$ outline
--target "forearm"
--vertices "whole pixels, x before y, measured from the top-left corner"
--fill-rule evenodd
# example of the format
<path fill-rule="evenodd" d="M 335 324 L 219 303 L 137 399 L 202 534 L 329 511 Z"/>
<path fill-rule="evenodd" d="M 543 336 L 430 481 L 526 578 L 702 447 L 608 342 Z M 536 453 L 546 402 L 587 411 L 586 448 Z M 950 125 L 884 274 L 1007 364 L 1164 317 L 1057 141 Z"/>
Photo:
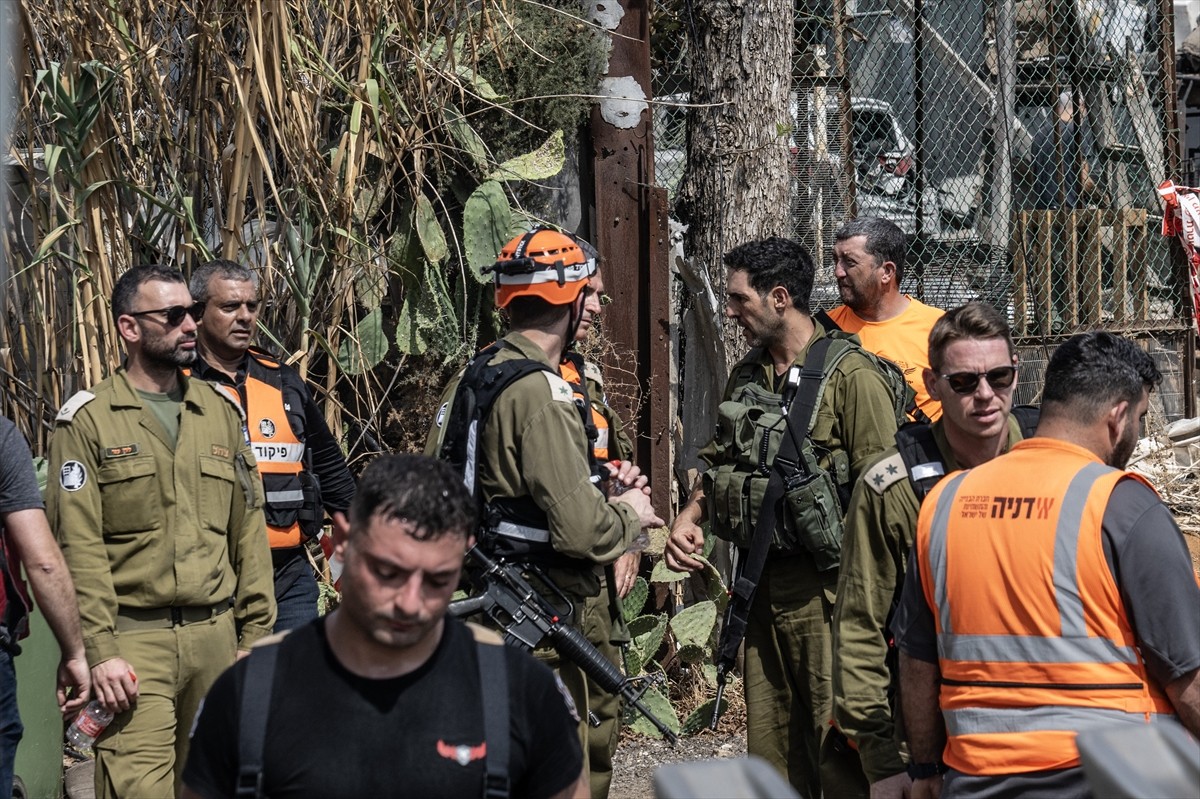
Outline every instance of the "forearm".
<path fill-rule="evenodd" d="M 1200 737 L 1200 669 L 1196 669 L 1165 685 L 1166 692 L 1182 724 L 1193 736 Z"/>
<path fill-rule="evenodd" d="M 59 645 L 64 657 L 84 657 L 80 620 L 75 591 L 65 560 L 54 540 L 43 512 L 39 508 L 9 513 L 4 520 L 4 526 L 24 568 L 34 597 Z"/>
<path fill-rule="evenodd" d="M 901 696 L 906 735 L 911 759 L 918 764 L 941 761 L 945 744 L 945 728 L 939 705 L 940 671 L 938 664 L 913 658 L 902 651 L 900 655 L 900 674 Z"/>
<path fill-rule="evenodd" d="M 239 481 L 243 487 L 242 491 L 235 490 L 229 537 L 229 556 L 236 580 L 233 611 L 238 631 L 238 650 L 247 650 L 256 641 L 270 634 L 276 618 L 272 561 L 266 533 L 261 497 L 261 484 L 256 470 L 248 468 L 249 461 L 239 455 L 236 468 L 242 472 Z"/>
<path fill-rule="evenodd" d="M 702 477 L 698 477 L 684 506 L 678 513 L 672 523 L 672 529 L 679 523 L 702 525 L 707 519 L 707 506 Z"/>
<path fill-rule="evenodd" d="M 306 444 L 309 450 L 313 473 L 319 477 L 322 501 L 328 511 L 348 511 L 355 491 L 355 481 L 348 468 L 342 450 L 326 424 L 316 405 L 310 401 L 306 405 L 306 419 L 308 427 L 306 434 Z"/>

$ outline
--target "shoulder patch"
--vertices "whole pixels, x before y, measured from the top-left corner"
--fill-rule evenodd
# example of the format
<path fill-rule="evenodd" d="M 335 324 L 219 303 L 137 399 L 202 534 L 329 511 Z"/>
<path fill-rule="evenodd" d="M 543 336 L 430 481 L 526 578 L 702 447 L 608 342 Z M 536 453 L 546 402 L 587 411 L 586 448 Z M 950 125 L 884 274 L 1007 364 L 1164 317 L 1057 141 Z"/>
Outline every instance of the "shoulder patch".
<path fill-rule="evenodd" d="M 95 398 L 96 395 L 89 391 L 81 390 L 68 399 L 60 409 L 56 417 L 56 421 L 70 422 L 79 409 Z"/>
<path fill-rule="evenodd" d="M 867 483 L 868 487 L 881 496 L 890 486 L 907 477 L 908 473 L 901 455 L 897 452 L 880 461 L 867 471 L 862 478 Z"/>
<path fill-rule="evenodd" d="M 465 622 L 475 641 L 480 644 L 502 646 L 505 642 L 498 632 L 473 622 Z"/>
<path fill-rule="evenodd" d="M 599 366 L 591 361 L 585 361 L 584 366 L 584 375 L 585 379 L 591 380 L 602 388 L 604 384 L 603 374 Z"/>
<path fill-rule="evenodd" d="M 560 375 L 544 370 L 538 371 L 546 380 L 549 386 L 552 399 L 556 401 L 564 402 L 573 404 L 574 400 L 574 393 L 570 385 Z"/>

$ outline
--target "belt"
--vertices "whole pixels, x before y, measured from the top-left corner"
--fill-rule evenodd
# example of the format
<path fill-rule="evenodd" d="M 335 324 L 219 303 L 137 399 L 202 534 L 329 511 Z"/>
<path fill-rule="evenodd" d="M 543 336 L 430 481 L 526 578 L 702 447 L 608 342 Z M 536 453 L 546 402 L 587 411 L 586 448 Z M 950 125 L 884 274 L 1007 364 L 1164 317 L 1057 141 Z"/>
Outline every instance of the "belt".
<path fill-rule="evenodd" d="M 118 632 L 151 629 L 165 629 L 200 622 L 214 620 L 232 608 L 229 601 L 207 606 L 177 606 L 147 609 L 135 608 L 120 608 L 117 613 L 116 626 Z"/>

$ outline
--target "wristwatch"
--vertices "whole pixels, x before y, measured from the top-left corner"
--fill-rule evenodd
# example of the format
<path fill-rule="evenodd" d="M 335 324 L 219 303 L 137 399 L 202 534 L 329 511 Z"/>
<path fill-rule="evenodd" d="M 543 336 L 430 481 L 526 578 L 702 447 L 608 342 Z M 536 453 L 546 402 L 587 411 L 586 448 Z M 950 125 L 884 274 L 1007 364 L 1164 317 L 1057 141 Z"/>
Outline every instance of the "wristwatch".
<path fill-rule="evenodd" d="M 913 781 L 927 779 L 946 773 L 947 769 L 944 763 L 938 762 L 914 763 L 907 764 L 907 773 Z"/>

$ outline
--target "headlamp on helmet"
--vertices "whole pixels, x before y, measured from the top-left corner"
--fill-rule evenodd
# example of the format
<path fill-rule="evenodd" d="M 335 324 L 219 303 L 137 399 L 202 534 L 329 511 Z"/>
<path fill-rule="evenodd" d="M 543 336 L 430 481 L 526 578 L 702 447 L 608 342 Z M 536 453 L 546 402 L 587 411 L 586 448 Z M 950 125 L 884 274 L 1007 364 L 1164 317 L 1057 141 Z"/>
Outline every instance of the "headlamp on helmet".
<path fill-rule="evenodd" d="M 485 270 L 494 276 L 496 306 L 504 309 L 515 297 L 526 296 L 537 297 L 552 305 L 565 305 L 574 301 L 588 284 L 588 280 L 596 272 L 596 256 L 590 246 L 572 236 L 548 228 L 538 227 L 509 241 L 502 249 L 496 262 Z"/>

